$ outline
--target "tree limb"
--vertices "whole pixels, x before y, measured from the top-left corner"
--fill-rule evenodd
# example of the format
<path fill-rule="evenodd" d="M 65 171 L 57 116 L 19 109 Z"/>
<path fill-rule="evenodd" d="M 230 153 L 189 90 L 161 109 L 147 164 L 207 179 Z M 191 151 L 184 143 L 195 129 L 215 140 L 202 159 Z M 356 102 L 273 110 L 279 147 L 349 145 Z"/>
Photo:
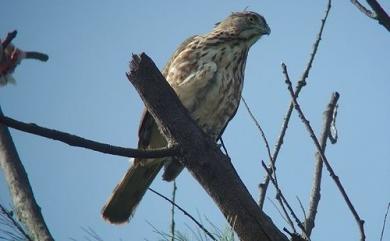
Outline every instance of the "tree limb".
<path fill-rule="evenodd" d="M 140 95 L 145 105 L 156 121 L 169 143 L 180 143 L 179 150 L 182 157 L 182 162 L 194 177 L 202 186 L 216 203 L 226 219 L 234 229 L 242 241 L 265 240 L 288 240 L 286 236 L 274 225 L 272 221 L 265 213 L 261 212 L 256 203 L 242 182 L 228 158 L 218 149 L 215 143 L 206 135 L 202 131 L 191 117 L 174 92 L 153 62 L 146 54 L 142 53 L 140 56 L 134 55 L 130 65 L 131 70 L 127 75 L 129 80 L 134 86 Z"/>
<path fill-rule="evenodd" d="M 352 213 L 354 218 L 358 225 L 360 233 L 361 241 L 365 241 L 364 224 L 364 220 L 361 219 L 349 198 L 339 178 L 335 173 L 323 151 L 317 138 L 311 126 L 309 121 L 308 121 L 300 107 L 299 103 L 297 102 L 296 95 L 293 90 L 291 82 L 289 78 L 287 70 L 287 66 L 283 63 L 282 64 L 283 73 L 285 76 L 285 82 L 288 86 L 288 90 L 291 96 L 294 106 L 295 110 L 298 112 L 299 116 L 304 124 L 312 139 L 320 156 L 328 171 L 342 195 L 347 205 Z"/>
<path fill-rule="evenodd" d="M 329 12 L 331 8 L 331 0 L 328 0 L 328 4 L 327 4 L 324 17 L 321 21 L 321 25 L 316 39 L 313 45 L 313 49 L 310 55 L 309 60 L 300 80 L 298 82 L 295 91 L 296 98 L 298 98 L 299 94 L 301 90 L 306 84 L 306 80 L 309 74 L 321 40 L 323 31 Z M 275 147 L 272 157 L 268 166 L 270 167 L 275 166 L 276 160 L 278 156 L 281 147 L 283 143 L 284 139 L 288 126 L 289 121 L 293 110 L 294 106 L 293 102 L 291 101 L 283 122 L 281 130 L 277 141 Z M 263 182 L 259 184 L 260 193 L 259 196 L 259 206 L 262 210 L 267 190 L 269 183 L 269 176 L 265 175 Z"/>
<path fill-rule="evenodd" d="M 379 24 L 380 24 L 385 27 L 389 32 L 390 30 L 390 17 L 382 7 L 377 0 L 366 0 L 369 5 L 373 11 L 372 11 L 368 9 L 357 0 L 351 0 L 351 3 L 355 5 L 361 12 L 372 19 L 377 20 Z"/>
<path fill-rule="evenodd" d="M 85 148 L 96 151 L 108 154 L 126 157 L 147 158 L 158 158 L 162 157 L 171 156 L 177 154 L 177 150 L 176 146 L 172 146 L 159 149 L 150 149 L 146 150 L 127 148 L 116 146 L 94 141 L 87 139 L 71 134 L 52 129 L 45 128 L 37 125 L 33 123 L 26 123 L 19 121 L 13 119 L 6 116 L 0 115 L 0 123 L 1 123 L 7 126 L 21 131 L 51 139 L 63 142 L 69 145 L 74 146 Z"/>
<path fill-rule="evenodd" d="M 46 241 L 52 241 L 54 240 L 49 231 L 46 225 L 40 210 L 40 208 L 36 202 L 25 170 L 20 160 L 11 136 L 7 127 L 0 124 L 0 165 L 3 170 L 6 179 L 9 186 L 16 214 L 21 223 L 24 224 L 33 240 Z M 0 107 L 0 116 L 3 115 Z"/>
<path fill-rule="evenodd" d="M 304 221 L 305 226 L 306 234 L 310 237 L 313 227 L 314 228 L 315 224 L 314 224 L 321 195 L 320 193 L 323 163 L 319 153 L 317 151 L 316 156 L 316 161 L 314 173 L 314 179 L 312 185 L 312 190 L 310 196 L 310 200 L 308 210 L 308 214 Z M 326 109 L 323 114 L 323 125 L 322 132 L 320 138 L 320 145 L 322 150 L 325 151 L 328 138 L 330 135 L 330 129 L 333 119 L 335 109 L 339 98 L 339 92 L 334 92 L 328 105 Z"/>

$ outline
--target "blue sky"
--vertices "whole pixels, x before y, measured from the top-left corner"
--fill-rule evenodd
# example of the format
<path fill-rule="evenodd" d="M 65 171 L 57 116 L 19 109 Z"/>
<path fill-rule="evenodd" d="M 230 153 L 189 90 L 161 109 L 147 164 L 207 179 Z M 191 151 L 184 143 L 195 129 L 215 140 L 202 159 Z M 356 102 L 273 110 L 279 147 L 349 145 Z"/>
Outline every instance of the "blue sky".
<path fill-rule="evenodd" d="M 18 29 L 19 33 L 14 43 L 23 49 L 44 51 L 51 57 L 47 63 L 25 61 L 14 74 L 18 85 L 0 88 L 0 104 L 5 114 L 17 119 L 72 133 L 95 140 L 130 147 L 136 147 L 138 122 L 144 104 L 125 77 L 131 53 L 147 52 L 161 69 L 181 41 L 193 34 L 207 33 L 219 21 L 233 11 L 239 11 L 247 7 L 264 15 L 272 30 L 271 35 L 260 40 L 249 52 L 243 94 L 264 129 L 273 148 L 290 100 L 279 65 L 283 60 L 288 66 L 292 80 L 296 81 L 303 71 L 324 13 L 326 1 L 156 1 L 52 1 L 37 1 L 7 1 L 0 22 L 0 33 L 4 36 L 8 30 Z M 328 146 L 327 155 L 361 216 L 365 221 L 367 240 L 378 240 L 387 203 L 390 199 L 390 147 L 389 134 L 390 110 L 389 83 L 390 35 L 383 27 L 363 15 L 348 1 L 334 1 L 318 54 L 306 85 L 299 99 L 303 109 L 318 134 L 322 125 L 322 114 L 334 90 L 340 93 L 338 120 L 339 142 Z M 161 231 L 168 231 L 170 206 L 167 202 L 148 192 L 128 225 L 112 226 L 100 219 L 100 209 L 128 167 L 128 159 L 77 148 L 17 131 L 11 130 L 19 154 L 28 173 L 35 195 L 50 229 L 56 240 L 82 239 L 86 235 L 80 227 L 91 227 L 106 240 L 159 240 L 148 221 Z M 306 208 L 311 187 L 315 148 L 295 112 L 277 163 L 279 183 L 296 211 L 300 213 L 296 197 L 300 198 Z M 224 139 L 237 171 L 256 200 L 258 196 L 257 185 L 265 176 L 259 161 L 267 159 L 266 150 L 258 132 L 242 105 L 225 132 Z M 323 178 L 322 197 L 312 240 L 324 241 L 335 235 L 341 240 L 357 240 L 359 235 L 357 226 L 329 175 L 325 173 Z M 186 171 L 179 176 L 177 202 L 192 214 L 207 218 L 214 224 L 224 227 L 225 221 L 216 206 L 190 174 Z M 264 209 L 281 229 L 288 226 L 278 214 L 271 202 L 267 200 Z M 151 187 L 169 196 L 173 185 L 164 182 L 158 177 Z M 190 220 L 177 211 L 177 223 L 180 230 L 192 236 L 186 225 L 194 226 Z M 10 204 L 7 186 L 0 173 L 0 203 Z M 385 9 L 390 10 L 390 2 L 382 1 Z M 390 237 L 390 225 L 386 226 L 386 233 Z M 275 198 L 272 190 L 269 197 Z"/>

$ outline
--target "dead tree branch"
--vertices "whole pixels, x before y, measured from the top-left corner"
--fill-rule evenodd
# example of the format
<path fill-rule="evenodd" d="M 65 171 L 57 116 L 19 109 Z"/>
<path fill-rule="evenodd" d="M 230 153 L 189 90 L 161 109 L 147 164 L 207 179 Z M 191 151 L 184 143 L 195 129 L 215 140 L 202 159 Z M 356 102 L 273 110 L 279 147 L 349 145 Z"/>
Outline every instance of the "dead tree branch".
<path fill-rule="evenodd" d="M 389 31 L 390 31 L 390 17 L 379 3 L 377 0 L 366 0 L 366 1 L 370 7 L 371 7 L 372 11 L 368 9 L 357 0 L 351 0 L 351 3 L 355 5 L 361 12 L 370 18 L 378 21 L 378 23 L 384 27 Z"/>
<path fill-rule="evenodd" d="M 37 125 L 33 123 L 26 123 L 19 121 L 13 119 L 6 116 L 0 115 L 0 122 L 6 126 L 28 133 L 59 141 L 63 142 L 71 146 L 81 147 L 100 152 L 108 154 L 126 157 L 147 158 L 156 158 L 170 156 L 177 154 L 176 146 L 172 146 L 164 148 L 158 149 L 153 149 L 143 150 L 137 149 L 127 148 L 116 146 L 94 141 L 87 139 L 71 134 L 52 129 L 45 128 Z"/>
<path fill-rule="evenodd" d="M 29 236 L 34 240 L 50 241 L 54 240 L 51 235 L 46 225 L 38 205 L 35 200 L 32 189 L 28 180 L 27 174 L 22 164 L 17 152 L 11 136 L 7 127 L 0 124 L 0 165 L 4 173 L 5 178 L 9 186 L 13 202 L 15 212 L 20 222 L 24 224 L 30 235 Z M 0 107 L 0 116 L 3 115 Z"/>
<path fill-rule="evenodd" d="M 305 219 L 305 229 L 307 234 L 310 237 L 312 231 L 315 225 L 315 219 L 317 212 L 318 207 L 321 196 L 320 190 L 321 188 L 321 184 L 323 164 L 322 160 L 319 153 L 317 151 L 316 156 L 316 160 L 314 172 L 314 179 L 312 185 L 312 190 L 310 196 L 308 211 L 308 215 Z M 320 138 L 320 145 L 322 150 L 325 151 L 327 141 L 330 135 L 330 128 L 333 120 L 334 114 L 335 109 L 339 98 L 339 92 L 333 93 L 330 101 L 326 109 L 323 114 L 323 125 L 322 132 Z"/>
<path fill-rule="evenodd" d="M 128 78 L 137 90 L 145 104 L 145 105 L 156 121 L 169 143 L 180 143 L 179 150 L 182 162 L 194 177 L 202 186 L 216 203 L 226 219 L 234 229 L 241 240 L 245 241 L 262 240 L 287 240 L 287 237 L 275 226 L 267 215 L 261 211 L 242 182 L 228 158 L 219 150 L 215 142 L 206 135 L 202 131 L 191 117 L 174 92 L 148 55 L 142 54 L 138 56 L 134 55 L 130 65 L 131 69 Z"/>
<path fill-rule="evenodd" d="M 292 87 L 292 84 L 288 75 L 287 67 L 283 62 L 282 64 L 283 73 L 285 76 L 285 82 L 288 86 L 288 90 L 291 96 L 292 100 L 294 104 L 294 107 L 309 133 L 313 141 L 320 156 L 328 171 L 342 195 L 358 225 L 360 231 L 361 241 L 365 241 L 364 224 L 364 220 L 361 219 L 349 198 L 339 178 L 335 173 L 323 151 L 319 142 L 309 122 L 305 116 L 297 101 L 296 96 Z"/>
<path fill-rule="evenodd" d="M 299 94 L 301 90 L 306 84 L 306 80 L 308 76 L 310 71 L 320 43 L 325 24 L 328 17 L 329 12 L 331 8 L 331 0 L 328 0 L 327 7 L 326 5 L 325 15 L 323 19 L 321 19 L 321 26 L 315 41 L 313 45 L 313 49 L 310 55 L 309 60 L 300 80 L 299 80 L 295 89 L 296 98 L 298 98 Z M 270 167 L 275 166 L 275 164 L 287 130 L 289 121 L 293 110 L 294 106 L 293 102 L 291 101 L 283 122 L 281 130 L 277 141 L 275 147 L 272 157 L 268 166 Z M 265 175 L 263 182 L 259 186 L 260 191 L 259 198 L 259 206 L 262 210 L 267 190 L 269 183 L 269 176 Z"/>

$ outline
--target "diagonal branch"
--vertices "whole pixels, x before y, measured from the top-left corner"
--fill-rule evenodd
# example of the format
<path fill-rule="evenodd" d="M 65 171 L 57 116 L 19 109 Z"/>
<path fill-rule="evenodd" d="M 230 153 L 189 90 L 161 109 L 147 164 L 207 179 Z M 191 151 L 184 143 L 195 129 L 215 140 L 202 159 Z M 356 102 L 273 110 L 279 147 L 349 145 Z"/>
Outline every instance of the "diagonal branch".
<path fill-rule="evenodd" d="M 36 202 L 28 179 L 27 174 L 19 157 L 11 136 L 7 127 L 0 124 L 0 166 L 8 183 L 12 198 L 15 212 L 18 218 L 25 226 L 33 240 L 37 240 L 50 241 L 54 240 L 51 235 L 46 225 L 40 210 L 40 208 Z M 0 116 L 2 116 L 2 112 L 0 107 Z"/>
<path fill-rule="evenodd" d="M 385 229 L 386 225 L 386 222 L 388 214 L 390 207 L 390 201 L 387 206 L 387 207 L 384 218 L 381 232 L 380 237 L 380 241 L 384 240 L 383 239 Z"/>
<path fill-rule="evenodd" d="M 377 0 L 366 0 L 370 7 L 371 7 L 372 11 L 368 9 L 357 0 L 351 0 L 351 3 L 355 5 L 361 12 L 370 18 L 376 20 L 389 31 L 390 31 L 390 17 L 379 3 Z"/>
<path fill-rule="evenodd" d="M 270 149 L 268 140 L 267 139 L 264 131 L 261 126 L 259 122 L 255 117 L 249 107 L 247 103 L 244 98 L 245 97 L 241 97 L 242 100 L 246 109 L 248 112 L 251 118 L 260 132 L 261 135 L 265 144 L 268 155 L 270 160 L 272 160 L 272 157 Z"/>
<path fill-rule="evenodd" d="M 331 0 L 328 0 L 328 3 L 326 7 L 324 19 L 321 19 L 321 24 L 319 32 L 315 41 L 313 45 L 313 51 L 311 52 L 309 60 L 300 80 L 299 80 L 297 85 L 294 91 L 297 99 L 301 90 L 306 84 L 306 80 L 308 76 L 310 71 L 320 43 L 325 24 L 328 17 L 329 12 L 331 8 Z M 270 160 L 269 167 L 275 166 L 276 160 L 278 156 L 281 147 L 283 143 L 284 139 L 288 126 L 289 121 L 293 110 L 294 105 L 292 101 L 291 101 L 283 122 L 281 131 L 277 140 L 273 154 Z M 263 182 L 259 186 L 260 191 L 259 200 L 259 206 L 262 210 L 267 190 L 269 183 L 269 176 L 265 175 Z"/>
<path fill-rule="evenodd" d="M 310 196 L 310 200 L 308 210 L 308 215 L 305 219 L 305 226 L 306 234 L 310 237 L 313 228 L 314 228 L 315 224 L 314 224 L 321 195 L 320 193 L 323 163 L 319 153 L 317 151 L 316 156 L 316 161 L 314 175 L 314 179 L 312 185 L 312 190 Z M 325 151 L 328 138 L 330 135 L 330 129 L 333 119 L 334 113 L 337 103 L 339 96 L 338 92 L 334 92 L 332 96 L 327 108 L 323 114 L 324 122 L 320 139 L 320 145 L 322 150 Z"/>
<path fill-rule="evenodd" d="M 297 224 L 304 234 L 306 234 L 305 228 L 302 223 L 297 216 L 289 204 L 287 200 L 283 194 L 278 184 L 274 178 L 273 179 L 271 171 L 267 168 L 266 164 L 262 161 L 262 165 L 270 179 L 275 188 L 277 192 L 277 198 L 281 200 L 282 204 L 283 203 L 285 204 L 280 206 L 284 209 L 284 205 L 286 206 L 290 212 L 294 219 Z M 288 215 L 287 216 L 290 223 L 291 221 Z M 295 233 L 295 228 L 294 231 Z"/>
<path fill-rule="evenodd" d="M 41 127 L 33 123 L 26 123 L 15 120 L 6 116 L 0 115 L 0 123 L 1 123 L 7 126 L 21 131 L 51 139 L 63 142 L 69 145 L 74 146 L 85 148 L 96 151 L 108 154 L 126 157 L 147 158 L 158 158 L 162 157 L 171 156 L 177 154 L 177 147 L 173 146 L 159 149 L 152 149 L 144 150 L 128 148 L 120 147 L 107 144 L 90 140 L 71 134 L 52 129 Z"/>
<path fill-rule="evenodd" d="M 298 103 L 288 74 L 286 64 L 282 63 L 283 74 L 285 75 L 285 81 L 288 86 L 288 89 L 292 98 L 293 104 L 294 102 L 294 107 L 309 133 L 316 147 L 319 154 L 329 173 L 342 195 L 358 225 L 360 231 L 361 241 L 365 241 L 364 224 L 364 220 L 361 219 L 349 198 L 339 178 L 335 173 L 323 151 L 319 142 L 311 126 L 309 121 L 308 121 L 300 107 L 299 103 Z"/>
<path fill-rule="evenodd" d="M 138 56 L 134 55 L 130 65 L 131 69 L 127 76 L 140 95 L 145 105 L 156 121 L 169 143 L 179 143 L 179 152 L 181 156 L 180 160 L 207 192 L 217 205 L 227 220 L 234 229 L 241 240 L 245 241 L 262 240 L 279 240 L 288 241 L 287 237 L 275 226 L 270 218 L 260 210 L 236 172 L 230 161 L 218 148 L 215 142 L 208 137 L 199 127 L 191 117 L 174 92 L 153 62 L 147 55 L 143 54 Z"/>

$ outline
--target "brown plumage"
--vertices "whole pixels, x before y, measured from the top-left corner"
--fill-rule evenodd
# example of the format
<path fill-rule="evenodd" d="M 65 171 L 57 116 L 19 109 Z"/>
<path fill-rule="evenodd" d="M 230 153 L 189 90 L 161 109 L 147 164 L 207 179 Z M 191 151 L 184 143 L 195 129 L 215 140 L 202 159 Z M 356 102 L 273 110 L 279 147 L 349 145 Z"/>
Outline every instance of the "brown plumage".
<path fill-rule="evenodd" d="M 204 131 L 216 140 L 223 132 L 227 124 L 235 114 L 240 101 L 246 60 L 249 49 L 262 35 L 270 33 L 270 29 L 262 16 L 254 12 L 245 11 L 243 12 L 233 13 L 224 20 L 216 25 L 212 31 L 205 35 L 192 36 L 181 44 L 170 59 L 164 69 L 163 74 L 193 118 Z M 110 223 L 122 223 L 127 221 L 133 213 L 149 186 L 163 166 L 165 166 L 163 179 L 169 181 L 174 180 L 183 168 L 180 162 L 171 158 L 158 159 L 135 160 L 121 181 L 116 187 L 112 195 L 102 210 L 102 216 Z M 139 131 L 139 140 L 138 147 L 143 149 L 163 147 L 166 143 L 152 117 L 148 112 L 144 111 Z"/>

